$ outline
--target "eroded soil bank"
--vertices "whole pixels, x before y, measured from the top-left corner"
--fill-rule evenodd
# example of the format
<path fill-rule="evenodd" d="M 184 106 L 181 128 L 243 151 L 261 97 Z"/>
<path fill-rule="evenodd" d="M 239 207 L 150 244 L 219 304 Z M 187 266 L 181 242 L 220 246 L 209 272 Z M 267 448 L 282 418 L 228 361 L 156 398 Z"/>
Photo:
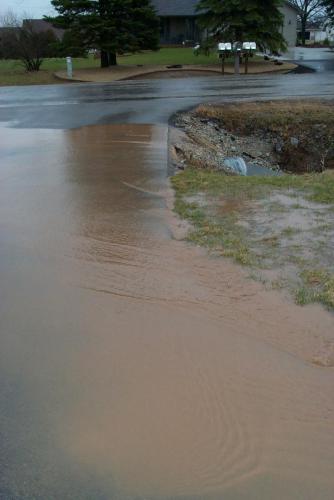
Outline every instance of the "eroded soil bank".
<path fill-rule="evenodd" d="M 175 122 L 181 129 L 172 129 L 170 133 L 171 155 L 175 167 L 186 171 L 172 180 L 177 192 L 176 209 L 180 216 L 189 220 L 194 226 L 189 233 L 187 238 L 214 251 L 233 258 L 238 262 L 249 267 L 251 275 L 264 283 L 267 287 L 288 290 L 299 305 L 319 301 L 329 308 L 334 309 L 334 267 L 332 251 L 334 243 L 334 170 L 320 172 L 326 165 L 330 166 L 333 158 L 334 121 L 333 104 L 312 101 L 308 102 L 295 102 L 249 103 L 239 106 L 200 106 L 195 112 L 178 115 Z M 254 177 L 235 176 L 226 163 L 226 157 L 239 156 L 261 169 L 261 175 Z M 312 169 L 316 172 L 300 175 L 292 175 L 279 170 L 285 166 L 285 170 L 303 171 Z M 308 152 L 307 164 L 302 161 Z M 283 159 L 288 159 L 287 165 L 283 164 Z"/>
<path fill-rule="evenodd" d="M 309 100 L 291 101 L 258 102 L 218 105 L 202 105 L 190 113 L 181 113 L 175 116 L 173 121 L 176 127 L 183 129 L 196 144 L 196 148 L 189 149 L 185 140 L 183 152 L 186 159 L 200 167 L 224 170 L 223 160 L 228 156 L 242 156 L 246 162 L 263 166 L 276 170 L 280 169 L 286 172 L 295 173 L 303 173 L 320 172 L 334 167 L 334 101 Z"/>
<path fill-rule="evenodd" d="M 144 125 L 104 125 L 66 131 L 1 129 L 0 212 L 1 311 L 0 416 L 1 455 L 0 497 L 14 499 L 117 499 L 257 500 L 264 498 L 274 500 L 333 500 L 334 401 L 333 394 L 334 373 L 328 362 L 333 353 L 333 316 L 316 304 L 302 309 L 276 291 L 268 292 L 262 284 L 249 279 L 242 268 L 177 239 L 181 224 L 166 206 L 173 203 L 167 180 L 167 128 Z"/>

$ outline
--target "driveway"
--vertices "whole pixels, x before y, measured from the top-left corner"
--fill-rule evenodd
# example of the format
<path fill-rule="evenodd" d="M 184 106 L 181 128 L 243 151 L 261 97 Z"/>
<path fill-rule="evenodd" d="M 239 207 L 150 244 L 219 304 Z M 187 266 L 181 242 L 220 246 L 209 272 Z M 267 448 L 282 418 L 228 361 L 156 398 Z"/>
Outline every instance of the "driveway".
<path fill-rule="evenodd" d="M 317 72 L 323 73 L 332 72 L 334 71 L 334 51 L 329 48 L 310 48 L 296 47 L 291 49 L 287 55 L 287 59 L 292 61 L 296 63 L 307 67 Z"/>
<path fill-rule="evenodd" d="M 334 98 L 331 74 L 313 74 L 276 77 L 216 78 L 158 81 L 135 81 L 106 85 L 80 85 L 1 89 L 0 104 L 0 442 L 0 500 L 211 500 L 306 499 L 333 500 L 334 401 L 332 369 L 317 366 L 313 363 L 334 348 L 334 316 L 317 305 L 302 309 L 277 292 L 266 291 L 262 285 L 249 279 L 246 272 L 228 261 L 207 256 L 204 251 L 181 241 L 186 229 L 170 211 L 173 199 L 167 181 L 167 122 L 172 113 L 204 101 L 219 101 L 308 96 Z"/>

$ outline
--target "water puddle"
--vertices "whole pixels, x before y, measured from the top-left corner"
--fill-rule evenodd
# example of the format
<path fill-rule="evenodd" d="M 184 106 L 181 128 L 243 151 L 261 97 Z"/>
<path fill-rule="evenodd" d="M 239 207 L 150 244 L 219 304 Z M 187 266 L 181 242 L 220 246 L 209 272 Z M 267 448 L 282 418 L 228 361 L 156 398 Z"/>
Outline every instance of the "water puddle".
<path fill-rule="evenodd" d="M 259 165 L 250 163 L 246 163 L 242 157 L 227 157 L 224 162 L 227 167 L 234 173 L 238 175 L 249 176 L 277 176 L 282 175 L 282 172 L 273 170 Z"/>
<path fill-rule="evenodd" d="M 239 500 L 315 498 L 332 500 L 334 488 L 333 474 L 334 424 L 333 371 L 313 366 L 310 361 L 319 348 L 325 349 L 333 328 L 333 317 L 317 306 L 302 310 L 277 293 L 267 293 L 260 284 L 247 280 L 243 271 L 222 259 L 208 258 L 203 251 L 173 239 L 173 217 L 167 210 L 167 128 L 144 125 L 101 125 L 66 131 L 1 129 L 0 143 L 0 310 L 1 316 L 0 397 L 1 456 L 0 497 L 6 499 L 110 499 L 125 500 L 154 499 Z"/>
<path fill-rule="evenodd" d="M 268 168 L 260 166 L 261 165 L 251 164 L 251 163 L 247 165 L 247 175 L 250 176 L 279 176 L 284 174 L 280 171 L 272 170 Z"/>

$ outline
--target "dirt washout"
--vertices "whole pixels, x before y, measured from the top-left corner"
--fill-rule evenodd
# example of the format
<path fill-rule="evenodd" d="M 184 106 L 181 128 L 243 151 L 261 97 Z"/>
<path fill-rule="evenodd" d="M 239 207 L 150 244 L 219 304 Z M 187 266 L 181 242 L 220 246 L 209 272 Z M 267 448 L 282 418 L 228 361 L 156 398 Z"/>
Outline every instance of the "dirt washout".
<path fill-rule="evenodd" d="M 318 101 L 275 102 L 219 106 L 201 106 L 192 112 L 178 114 L 173 122 L 181 128 L 170 128 L 170 154 L 172 168 L 184 173 L 171 179 L 177 194 L 175 209 L 179 215 L 192 223 L 187 239 L 229 257 L 250 268 L 250 274 L 268 287 L 288 291 L 291 298 L 301 305 L 316 302 L 334 309 L 334 271 L 332 253 L 334 241 L 334 171 L 329 168 L 334 154 L 333 147 L 334 128 L 332 106 Z M 285 170 L 312 170 L 302 175 L 284 174 L 280 167 Z M 292 152 L 287 165 L 282 163 L 288 151 Z M 307 163 L 301 163 L 307 149 L 309 154 Z M 333 364 L 333 358 L 330 354 L 327 364 Z"/>
<path fill-rule="evenodd" d="M 170 211 L 173 201 L 166 177 L 167 155 L 167 128 L 141 125 L 109 125 L 66 131 L 1 129 L 0 259 L 1 263 L 1 449 L 0 497 L 6 498 L 149 499 L 254 500 L 333 499 L 334 486 L 333 474 L 334 426 L 333 369 L 314 366 L 313 358 L 326 357 L 333 346 L 334 317 L 317 305 L 301 309 L 276 292 L 267 292 L 261 284 L 248 280 L 244 271 L 226 260 L 208 256 L 206 252 L 176 239 L 183 227 Z"/>
<path fill-rule="evenodd" d="M 180 115 L 176 120 L 180 125 L 185 127 L 187 131 L 196 133 L 196 123 L 201 122 L 202 131 L 200 135 L 205 134 L 203 123 L 211 124 L 210 142 L 225 143 L 228 137 L 235 141 L 234 150 L 247 161 L 257 161 L 259 156 L 267 156 L 266 160 L 274 166 L 278 164 L 281 169 L 290 172 L 299 173 L 320 172 L 326 169 L 334 167 L 334 101 L 305 100 L 294 101 L 253 102 L 237 104 L 217 105 L 207 105 L 199 106 L 191 115 Z M 246 153 L 250 147 L 251 155 Z M 242 150 L 245 145 L 246 151 Z"/>

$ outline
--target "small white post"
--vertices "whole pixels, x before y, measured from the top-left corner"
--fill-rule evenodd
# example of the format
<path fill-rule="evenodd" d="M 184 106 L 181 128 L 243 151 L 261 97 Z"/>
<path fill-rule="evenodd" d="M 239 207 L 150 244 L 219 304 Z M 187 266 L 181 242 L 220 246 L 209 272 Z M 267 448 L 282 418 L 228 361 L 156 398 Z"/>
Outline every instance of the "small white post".
<path fill-rule="evenodd" d="M 66 57 L 67 73 L 68 78 L 72 78 L 73 76 L 73 71 L 72 58 L 70 57 Z"/>

